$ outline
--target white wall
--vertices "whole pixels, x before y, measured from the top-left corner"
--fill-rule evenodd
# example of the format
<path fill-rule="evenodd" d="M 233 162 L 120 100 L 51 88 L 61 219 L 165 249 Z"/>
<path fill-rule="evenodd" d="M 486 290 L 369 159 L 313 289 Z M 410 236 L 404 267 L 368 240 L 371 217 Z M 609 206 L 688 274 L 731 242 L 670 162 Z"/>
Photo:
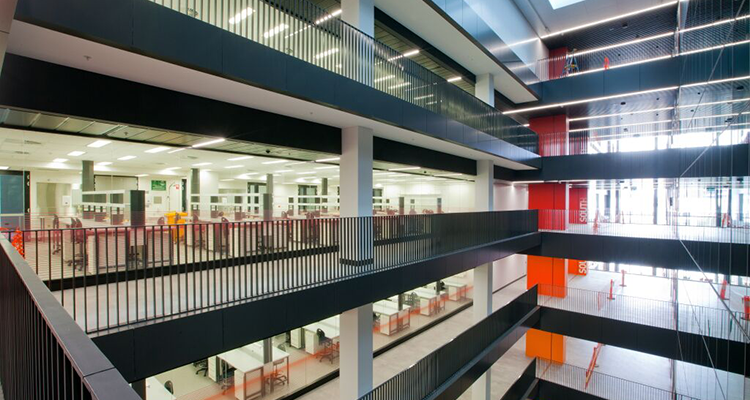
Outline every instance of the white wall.
<path fill-rule="evenodd" d="M 493 291 L 496 291 L 514 281 L 526 275 L 527 271 L 527 255 L 515 254 L 497 261 L 493 262 Z"/>
<path fill-rule="evenodd" d="M 494 209 L 497 211 L 524 210 L 528 209 L 528 187 L 519 185 L 518 186 L 502 184 L 496 182 L 494 186 Z"/>
<path fill-rule="evenodd" d="M 31 211 L 32 215 L 51 212 L 51 210 L 39 210 L 37 206 L 37 183 L 41 182 L 52 183 L 70 184 L 74 194 L 77 189 L 80 194 L 81 175 L 78 174 L 78 171 L 63 171 L 41 170 L 32 170 L 30 173 L 30 193 Z M 66 209 L 55 211 L 59 215 L 67 215 L 72 214 L 73 210 L 72 206 Z"/>
<path fill-rule="evenodd" d="M 472 211 L 474 208 L 474 182 L 446 181 L 435 181 L 437 182 L 403 183 L 392 183 L 394 184 L 383 183 L 383 194 L 386 199 L 390 199 L 390 204 L 392 208 L 398 208 L 398 199 L 400 196 L 417 195 L 427 195 L 415 197 L 415 202 L 418 214 L 425 208 L 433 208 L 436 203 L 436 198 L 441 198 L 444 212 L 453 212 Z M 406 209 L 409 210 L 409 203 L 407 199 Z"/>

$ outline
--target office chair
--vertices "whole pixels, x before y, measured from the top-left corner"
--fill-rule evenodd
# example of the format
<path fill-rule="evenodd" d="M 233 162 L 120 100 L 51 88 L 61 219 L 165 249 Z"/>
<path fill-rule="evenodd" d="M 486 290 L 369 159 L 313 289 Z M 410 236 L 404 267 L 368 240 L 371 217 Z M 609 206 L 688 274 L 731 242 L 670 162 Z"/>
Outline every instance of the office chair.
<path fill-rule="evenodd" d="M 164 384 L 165 389 L 171 394 L 174 394 L 174 386 L 172 382 L 173 381 L 166 381 Z"/>
<path fill-rule="evenodd" d="M 61 252 L 62 246 L 62 231 L 60 231 L 60 221 L 58 216 L 54 215 L 52 226 L 53 231 L 52 234 L 53 246 L 53 250 L 52 254 L 57 254 Z"/>
<path fill-rule="evenodd" d="M 207 375 L 208 369 L 208 360 L 206 359 L 202 359 L 204 360 L 200 360 L 193 363 L 193 366 L 197 368 L 196 372 L 194 373 L 197 375 L 202 372 L 204 377 L 208 376 Z"/>
<path fill-rule="evenodd" d="M 318 339 L 319 345 L 323 347 L 323 348 L 316 356 L 321 363 L 324 359 L 328 359 L 332 363 L 336 357 L 334 354 L 334 345 L 332 339 L 326 337 L 325 333 L 322 329 L 318 328 L 316 332 Z"/>
<path fill-rule="evenodd" d="M 74 249 L 73 258 L 67 261 L 66 264 L 78 270 L 83 270 L 85 263 L 85 258 L 84 254 L 85 250 L 85 231 L 82 229 L 74 229 L 71 233 Z M 82 228 L 82 223 L 79 218 L 72 219 L 72 228 Z"/>
<path fill-rule="evenodd" d="M 274 387 L 278 385 L 284 385 L 288 382 L 288 378 L 286 374 L 283 369 L 279 369 L 279 366 L 285 362 L 286 362 L 286 359 L 281 359 L 273 361 L 273 369 L 268 378 L 267 379 L 268 384 Z"/>

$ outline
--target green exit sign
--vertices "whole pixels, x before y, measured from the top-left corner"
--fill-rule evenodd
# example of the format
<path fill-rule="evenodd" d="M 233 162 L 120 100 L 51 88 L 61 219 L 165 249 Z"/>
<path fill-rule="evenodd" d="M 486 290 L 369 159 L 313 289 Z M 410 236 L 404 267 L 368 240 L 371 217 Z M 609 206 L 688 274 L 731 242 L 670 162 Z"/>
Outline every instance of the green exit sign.
<path fill-rule="evenodd" d="M 167 187 L 167 184 L 165 180 L 151 180 L 151 190 L 154 191 L 166 191 Z"/>

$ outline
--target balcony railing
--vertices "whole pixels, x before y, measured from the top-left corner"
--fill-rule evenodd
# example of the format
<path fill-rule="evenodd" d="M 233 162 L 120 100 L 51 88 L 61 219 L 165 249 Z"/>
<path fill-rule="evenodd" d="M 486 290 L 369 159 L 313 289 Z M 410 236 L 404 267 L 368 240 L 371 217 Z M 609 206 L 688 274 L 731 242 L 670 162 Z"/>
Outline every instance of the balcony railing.
<path fill-rule="evenodd" d="M 135 400 L 140 399 L 113 366 L 60 305 L 15 249 L 4 237 L 0 237 L 0 322 L 0 385 L 5 399 Z"/>
<path fill-rule="evenodd" d="M 497 350 L 494 354 L 503 353 L 513 345 L 525 332 L 524 326 L 536 308 L 536 288 L 532 288 L 468 329 L 446 344 L 429 354 L 407 369 L 401 372 L 360 398 L 360 400 L 421 400 L 435 395 L 437 390 L 462 369 L 496 345 L 503 350 Z"/>
<path fill-rule="evenodd" d="M 330 14 L 306 0 L 149 0 L 169 8 L 343 76 L 469 126 L 497 138 L 536 153 L 536 141 L 526 142 L 535 138 L 528 129 L 490 106 L 408 58 L 413 55 L 409 52 L 402 54 L 377 41 L 364 33 L 340 20 L 340 11 Z"/>
<path fill-rule="evenodd" d="M 750 226 L 747 215 L 741 220 L 734 215 L 723 214 L 708 216 L 696 216 L 671 213 L 666 214 L 666 223 L 653 223 L 663 219 L 651 214 L 620 213 L 613 215 L 603 214 L 581 210 L 539 210 L 539 230 L 548 231 L 559 231 L 569 233 L 580 234 L 678 240 L 750 244 Z"/>
<path fill-rule="evenodd" d="M 606 287 L 599 291 L 550 285 L 539 284 L 539 305 L 579 313 L 655 327 L 745 343 L 750 343 L 750 321 L 744 312 L 695 305 L 670 301 L 665 301 L 619 294 L 611 298 Z"/>
<path fill-rule="evenodd" d="M 48 229 L 3 233 L 21 249 L 32 268 L 52 290 L 63 306 L 88 333 L 171 316 L 176 316 L 303 289 L 373 273 L 448 254 L 490 244 L 536 231 L 536 211 L 510 211 L 425 215 L 291 220 L 87 228 Z"/>
<path fill-rule="evenodd" d="M 536 374 L 537 378 L 605 399 L 614 400 L 699 400 L 687 395 L 677 393 L 671 390 L 666 390 L 594 371 L 567 364 L 561 364 L 538 358 L 536 358 Z"/>

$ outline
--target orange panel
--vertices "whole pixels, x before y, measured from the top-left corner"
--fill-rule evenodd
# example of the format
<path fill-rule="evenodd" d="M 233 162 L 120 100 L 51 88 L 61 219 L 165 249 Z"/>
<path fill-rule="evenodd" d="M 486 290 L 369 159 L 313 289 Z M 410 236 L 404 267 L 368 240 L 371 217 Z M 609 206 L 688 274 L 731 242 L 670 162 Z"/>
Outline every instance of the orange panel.
<path fill-rule="evenodd" d="M 539 294 L 560 297 L 566 297 L 567 273 L 565 266 L 565 260 L 547 257 L 535 256 L 527 256 L 527 290 L 539 283 Z"/>
<path fill-rule="evenodd" d="M 588 267 L 586 261 L 568 259 L 568 272 L 569 274 L 586 276 L 588 272 Z"/>
<path fill-rule="evenodd" d="M 529 329 L 526 334 L 526 356 L 531 358 L 538 357 L 558 363 L 565 363 L 565 355 L 566 337 L 564 336 L 534 329 Z"/>

